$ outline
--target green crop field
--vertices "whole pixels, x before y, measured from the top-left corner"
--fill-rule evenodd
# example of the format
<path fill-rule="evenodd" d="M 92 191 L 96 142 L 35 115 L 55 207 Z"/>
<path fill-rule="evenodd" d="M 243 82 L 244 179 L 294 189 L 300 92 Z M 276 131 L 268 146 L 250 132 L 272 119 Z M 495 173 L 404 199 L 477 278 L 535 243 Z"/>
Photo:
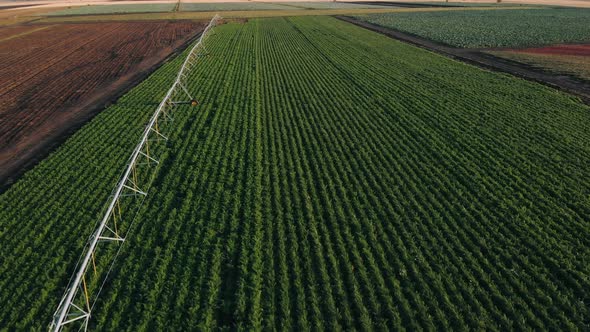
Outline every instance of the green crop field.
<path fill-rule="evenodd" d="M 541 8 L 546 7 L 551 7 L 549 6 L 534 4 L 535 5 L 524 3 L 517 3 L 495 2 L 456 2 L 428 1 L 425 2 L 412 2 L 413 4 L 424 5 L 434 5 L 438 7 L 499 7 L 524 7 L 522 6 L 528 7 L 532 6 Z"/>
<path fill-rule="evenodd" d="M 125 244 L 90 321 L 97 330 L 135 331 L 200 329 L 369 330 L 377 328 L 419 330 L 588 330 L 590 308 L 590 108 L 570 96 L 538 84 L 473 67 L 328 17 L 261 19 L 220 25 L 206 43 L 210 53 L 188 77 L 202 106 L 178 108 L 157 176 L 139 213 L 137 225 Z M 80 130 L 61 147 L 0 196 L 0 327 L 8 330 L 42 330 L 48 325 L 80 252 L 146 122 L 174 78 L 181 59 L 171 61 Z"/>
<path fill-rule="evenodd" d="M 172 3 L 168 4 L 140 4 L 136 5 L 132 4 L 120 5 L 96 5 L 75 7 L 43 14 L 45 16 L 67 16 L 114 14 L 148 13 L 161 12 L 171 12 L 175 10 L 177 4 Z M 305 8 L 286 5 L 278 3 L 243 2 L 211 3 L 188 3 L 180 2 L 179 11 L 193 11 L 197 12 L 206 11 L 247 11 L 270 10 L 296 10 Z M 380 8 L 377 6 L 370 6 L 370 8 Z M 352 5 L 351 8 L 357 8 Z"/>
<path fill-rule="evenodd" d="M 561 43 L 590 42 L 590 9 L 570 8 L 548 9 L 524 9 L 484 10 L 436 12 L 394 13 L 372 14 L 356 17 L 369 22 L 420 36 L 452 46 L 472 48 L 503 47 L 515 47 L 538 46 Z"/>
<path fill-rule="evenodd" d="M 170 12 L 174 9 L 175 5 L 174 3 L 165 4 L 162 3 L 158 4 L 146 4 L 136 5 L 132 4 L 118 5 L 98 5 L 76 6 L 70 8 L 42 14 L 44 16 L 57 16 L 80 15 L 114 14 L 139 13 L 162 12 Z"/>
<path fill-rule="evenodd" d="M 272 3 L 250 2 L 239 2 L 233 3 L 229 2 L 225 3 L 187 3 L 181 2 L 180 9 L 183 11 L 224 11 L 263 10 L 289 10 L 298 9 L 291 6 L 284 5 L 281 3 Z"/>
<path fill-rule="evenodd" d="M 320 10 L 345 9 L 394 9 L 397 7 L 389 6 L 366 5 L 347 3 L 319 2 L 278 3 L 247 2 L 205 3 L 190 3 L 180 2 L 179 11 L 184 12 L 213 12 L 236 11 L 274 11 L 315 9 Z M 124 5 L 101 5 L 79 6 L 42 14 L 44 16 L 74 16 L 97 15 L 120 14 L 153 13 L 168 13 L 176 10 L 176 4 L 128 4 Z"/>
<path fill-rule="evenodd" d="M 396 8 L 398 7 L 383 5 L 384 6 L 377 5 L 357 3 L 337 2 L 322 1 L 320 2 L 311 2 L 302 1 L 298 2 L 282 2 L 279 4 L 290 6 L 303 8 L 310 9 L 341 9 L 364 8 Z"/>

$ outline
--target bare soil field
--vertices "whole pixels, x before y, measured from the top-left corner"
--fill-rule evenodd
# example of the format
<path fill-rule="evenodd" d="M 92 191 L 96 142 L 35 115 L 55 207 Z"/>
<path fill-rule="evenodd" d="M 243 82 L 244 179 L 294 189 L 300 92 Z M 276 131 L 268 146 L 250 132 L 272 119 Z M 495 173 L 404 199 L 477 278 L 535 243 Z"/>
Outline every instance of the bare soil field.
<path fill-rule="evenodd" d="M 17 25 L 15 26 L 11 26 L 0 28 L 0 41 L 4 41 L 5 40 L 14 38 L 24 33 L 37 29 L 38 27 L 31 25 Z"/>
<path fill-rule="evenodd" d="M 583 45 L 557 45 L 544 47 L 509 50 L 508 51 L 519 53 L 542 54 L 562 55 L 581 56 L 590 56 L 590 44 L 585 44 Z"/>
<path fill-rule="evenodd" d="M 89 119 L 106 105 L 145 77 L 177 49 L 192 40 L 204 27 L 203 23 L 181 21 L 175 22 L 65 24 L 50 26 L 35 25 L 36 32 L 25 33 L 29 30 L 12 27 L 0 29 L 0 72 L 0 187 L 6 186 L 25 169 L 39 160 L 66 135 Z M 16 38 L 10 38 L 10 33 L 20 35 Z"/>

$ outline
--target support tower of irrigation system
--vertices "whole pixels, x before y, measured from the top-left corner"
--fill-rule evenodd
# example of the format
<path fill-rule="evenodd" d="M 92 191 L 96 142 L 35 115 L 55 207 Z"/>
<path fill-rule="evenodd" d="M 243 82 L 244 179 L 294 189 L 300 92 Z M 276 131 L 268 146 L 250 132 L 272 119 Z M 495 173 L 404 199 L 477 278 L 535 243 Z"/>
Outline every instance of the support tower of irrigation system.
<path fill-rule="evenodd" d="M 92 310 L 123 244 L 129 235 L 135 216 L 126 221 L 121 210 L 121 206 L 129 203 L 123 200 L 140 198 L 142 202 L 145 197 L 159 161 L 154 154 L 154 144 L 169 140 L 161 131 L 161 123 L 171 120 L 171 114 L 175 107 L 181 104 L 189 104 L 195 107 L 198 103 L 187 88 L 187 73 L 193 69 L 201 57 L 207 55 L 204 43 L 221 17 L 216 15 L 202 32 L 197 42 L 190 50 L 179 71 L 173 84 L 153 114 L 144 130 L 140 140 L 134 149 L 124 171 L 107 203 L 107 207 L 102 218 L 86 243 L 79 261 L 49 326 L 49 331 L 61 331 L 64 327 L 76 324 L 79 330 L 87 331 Z M 97 264 L 97 250 L 100 243 L 118 245 L 118 248 L 108 251 L 113 257 L 102 264 Z M 144 171 L 147 166 L 152 176 L 146 182 L 140 175 L 140 171 Z"/>

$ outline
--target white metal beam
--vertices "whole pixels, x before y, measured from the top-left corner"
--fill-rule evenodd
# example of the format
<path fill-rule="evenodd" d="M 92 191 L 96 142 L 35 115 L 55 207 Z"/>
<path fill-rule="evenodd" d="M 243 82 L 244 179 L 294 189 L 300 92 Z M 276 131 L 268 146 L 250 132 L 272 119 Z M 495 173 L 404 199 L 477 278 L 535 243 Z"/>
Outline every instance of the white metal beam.
<path fill-rule="evenodd" d="M 88 326 L 88 321 L 91 315 L 90 308 L 87 313 L 74 303 L 79 288 L 84 293 L 86 304 L 88 304 L 89 298 L 85 277 L 90 262 L 94 260 L 94 254 L 99 241 L 107 241 L 122 242 L 126 239 L 113 232 L 107 225 L 119 203 L 119 199 L 125 196 L 124 188 L 146 196 L 147 193 L 138 189 L 135 182 L 130 178 L 134 174 L 140 154 L 156 161 L 143 153 L 144 147 L 150 139 L 152 131 L 166 140 L 168 139 L 156 129 L 157 121 L 161 114 L 169 116 L 166 107 L 170 106 L 171 99 L 179 87 L 192 99 L 191 95 L 182 83 L 186 78 L 185 73 L 194 63 L 190 58 L 203 47 L 203 43 L 208 33 L 219 22 L 220 16 L 216 15 L 210 22 L 201 34 L 198 41 L 193 47 L 185 59 L 176 77 L 175 81 L 153 114 L 130 158 L 127 168 L 117 184 L 115 191 L 111 197 L 106 211 L 98 226 L 94 231 L 82 255 L 82 259 L 75 273 L 73 278 L 60 302 L 49 327 L 49 331 L 59 331 L 66 325 L 84 319 L 84 325 L 80 328 L 86 330 Z M 73 307 L 83 314 L 73 318 L 69 312 Z M 113 234 L 117 237 L 105 236 L 105 230 Z M 127 182 L 132 182 L 134 187 L 127 186 Z"/>

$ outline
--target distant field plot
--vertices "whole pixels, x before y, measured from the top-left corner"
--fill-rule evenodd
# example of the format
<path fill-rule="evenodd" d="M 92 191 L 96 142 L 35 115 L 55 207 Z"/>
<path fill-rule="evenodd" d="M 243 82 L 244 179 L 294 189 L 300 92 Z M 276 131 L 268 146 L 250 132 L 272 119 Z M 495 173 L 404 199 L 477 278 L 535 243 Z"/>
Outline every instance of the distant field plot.
<path fill-rule="evenodd" d="M 90 321 L 94 330 L 114 331 L 319 330 L 458 330 L 585 330 L 590 316 L 590 214 L 590 108 L 574 98 L 546 86 L 470 66 L 329 17 L 255 19 L 221 25 L 208 40 L 208 54 L 187 79 L 201 104 L 197 107 L 181 106 L 177 109 L 157 177 L 138 216 L 134 233 L 127 239 Z M 6 330 L 40 330 L 47 326 L 82 246 L 148 118 L 176 74 L 180 59 L 166 65 L 73 136 L 66 144 L 0 196 L 0 304 L 0 321 Z"/>
<path fill-rule="evenodd" d="M 518 50 L 494 51 L 489 52 L 494 55 L 519 62 L 552 72 L 559 74 L 565 74 L 569 75 L 590 81 L 590 45 L 563 45 L 565 46 L 550 47 L 538 49 L 538 48 Z"/>
<path fill-rule="evenodd" d="M 430 6 L 433 7 L 493 7 L 514 7 L 525 6 L 527 7 L 531 5 L 525 4 L 496 3 L 494 2 L 481 3 L 465 2 L 445 2 L 441 1 L 421 2 L 405 2 L 399 3 L 394 1 L 390 2 L 376 1 L 365 1 L 361 2 L 350 2 L 352 3 L 369 5 L 368 4 L 374 5 L 391 6 L 398 6 L 404 8 L 409 8 L 414 7 L 421 8 Z"/>
<path fill-rule="evenodd" d="M 248 10 L 246 11 L 265 10 L 292 10 L 296 8 L 290 6 L 282 5 L 282 3 L 274 3 L 252 2 L 239 2 L 231 3 L 233 2 L 221 3 L 187 3 L 181 2 L 180 9 L 182 11 L 241 11 Z"/>
<path fill-rule="evenodd" d="M 453 2 L 435 1 L 430 2 L 419 2 L 415 4 L 433 5 L 447 7 L 511 7 L 530 6 L 530 4 L 520 4 L 500 2 L 501 3 L 493 2 L 486 2 L 482 3 L 470 2 Z M 539 5 L 533 5 L 536 7 L 544 7 Z"/>
<path fill-rule="evenodd" d="M 0 183 L 25 164 L 31 161 L 56 138 L 68 131 L 72 123 L 77 123 L 89 116 L 90 112 L 108 102 L 109 96 L 114 94 L 162 60 L 190 38 L 196 35 L 204 25 L 196 22 L 147 22 L 143 23 L 120 23 L 36 25 L 23 29 L 0 28 Z"/>
<path fill-rule="evenodd" d="M 174 2 L 169 4 L 141 4 L 133 5 L 135 4 L 115 5 L 99 5 L 75 6 L 68 9 L 51 12 L 43 15 L 46 16 L 57 16 L 80 15 L 116 14 L 135 13 L 164 12 L 171 12 L 175 6 Z"/>
<path fill-rule="evenodd" d="M 0 10 L 0 27 L 13 26 L 20 23 L 24 23 L 29 21 L 38 20 L 40 15 L 50 12 L 54 12 L 65 8 L 61 7 L 57 7 L 51 8 L 39 6 L 33 6 L 28 8 L 19 8 L 12 10 Z"/>
<path fill-rule="evenodd" d="M 336 9 L 359 8 L 395 8 L 394 6 L 390 6 L 373 4 L 351 3 L 341 2 L 329 2 L 283 2 L 279 3 L 282 4 L 296 7 L 300 7 L 310 9 Z"/>
<path fill-rule="evenodd" d="M 519 9 L 456 11 L 408 13 L 372 14 L 359 18 L 372 23 L 421 36 L 435 41 L 454 46 L 471 48 L 539 46 L 560 43 L 567 43 L 586 42 L 590 41 L 590 9 L 577 9 L 564 8 L 560 9 Z"/>
<path fill-rule="evenodd" d="M 549 55 L 564 55 L 571 56 L 590 57 L 590 44 L 585 44 L 579 45 L 572 44 L 568 45 L 554 45 L 543 47 L 538 48 L 534 48 L 520 49 L 512 50 L 513 52 L 530 54 Z"/>
<path fill-rule="evenodd" d="M 223 18 L 250 18 L 273 17 L 308 16 L 354 15 L 374 13 L 382 13 L 400 11 L 429 10 L 465 10 L 460 8 L 438 8 L 434 9 L 428 8 L 361 8 L 327 9 L 307 9 L 300 7 L 291 7 L 287 9 L 269 10 L 229 10 L 223 12 Z M 175 12 L 151 13 L 139 13 L 117 14 L 56 16 L 40 18 L 36 23 L 64 23 L 87 22 L 124 21 L 125 22 L 134 21 L 175 20 L 210 20 L 218 11 L 181 11 Z"/>

